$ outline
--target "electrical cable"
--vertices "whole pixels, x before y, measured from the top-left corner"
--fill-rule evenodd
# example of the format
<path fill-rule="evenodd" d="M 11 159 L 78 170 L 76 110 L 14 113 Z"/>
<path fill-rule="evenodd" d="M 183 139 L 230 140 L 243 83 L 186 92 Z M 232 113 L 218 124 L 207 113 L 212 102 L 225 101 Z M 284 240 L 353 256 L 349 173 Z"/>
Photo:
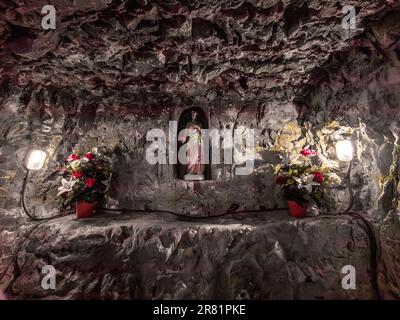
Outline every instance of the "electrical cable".
<path fill-rule="evenodd" d="M 266 209 L 257 209 L 253 210 L 249 209 L 247 210 L 233 211 L 229 211 L 217 215 L 209 216 L 189 216 L 184 214 L 180 214 L 173 211 L 161 210 L 139 209 L 130 209 L 108 208 L 97 208 L 96 211 L 102 211 L 123 212 L 146 213 L 166 213 L 171 214 L 177 217 L 178 219 L 188 221 L 193 221 L 208 220 L 212 219 L 219 218 L 230 215 L 236 215 L 246 213 L 254 213 L 259 212 L 261 213 L 277 211 L 287 211 L 289 208 Z"/>
<path fill-rule="evenodd" d="M 26 242 L 35 229 L 36 229 L 41 225 L 52 220 L 54 220 L 68 215 L 72 212 L 63 212 L 65 213 L 45 219 L 34 225 L 31 229 L 27 231 L 22 239 L 18 244 L 14 252 L 11 256 L 11 260 L 10 262 L 0 276 L 0 283 L 8 271 L 12 264 L 13 265 L 18 264 L 17 260 L 18 256 L 23 244 Z M 12 282 L 12 280 L 7 286 L 4 291 L 5 293 L 8 289 Z"/>
<path fill-rule="evenodd" d="M 354 194 L 351 182 L 351 173 L 353 161 L 350 161 L 347 176 L 348 192 L 349 190 L 350 202 L 349 207 L 345 210 L 344 214 L 348 214 L 357 218 L 362 221 L 366 228 L 365 232 L 367 233 L 369 239 L 370 247 L 370 261 L 372 274 L 372 278 L 371 280 L 373 288 L 379 300 L 383 300 L 380 294 L 378 278 L 379 263 L 381 254 L 380 244 L 375 232 L 373 224 L 369 221 L 359 212 L 351 211 L 354 205 Z"/>
<path fill-rule="evenodd" d="M 350 200 L 349 201 L 349 205 L 347 209 L 343 212 L 346 213 L 348 212 L 353 208 L 354 204 L 354 195 L 351 183 L 351 175 L 352 165 L 353 161 L 350 161 L 348 171 L 346 176 L 348 189 L 349 191 Z"/>
<path fill-rule="evenodd" d="M 347 188 L 349 192 L 349 205 L 345 211 L 341 212 L 331 213 L 333 212 L 322 212 L 320 213 L 335 217 L 339 216 L 348 215 L 352 216 L 362 221 L 365 227 L 364 231 L 366 232 L 370 245 L 370 260 L 372 276 L 371 281 L 372 286 L 378 299 L 378 300 L 382 300 L 379 288 L 378 276 L 379 264 L 381 253 L 380 244 L 375 232 L 373 224 L 369 221 L 359 212 L 355 211 L 351 211 L 354 205 L 354 194 L 351 182 L 351 173 L 353 161 L 350 161 L 346 177 L 347 183 Z"/>
<path fill-rule="evenodd" d="M 351 216 L 362 222 L 365 227 L 363 229 L 367 235 L 370 249 L 370 256 L 371 274 L 372 272 L 371 280 L 371 284 L 374 291 L 378 299 L 378 300 L 382 300 L 379 287 L 378 276 L 379 264 L 381 253 L 380 244 L 375 232 L 373 224 L 369 221 L 359 212 L 353 211 L 346 212 L 330 213 L 323 212 L 324 216 L 320 217 L 325 219 L 334 218 L 334 219 L 346 215 Z"/>
<path fill-rule="evenodd" d="M 25 199 L 26 193 L 26 188 L 30 174 L 30 170 L 26 170 L 26 173 L 23 182 L 20 202 L 21 200 L 21 205 L 25 214 L 32 220 L 35 221 L 46 221 L 50 219 L 61 217 L 65 215 L 64 212 L 60 213 L 60 214 L 49 217 L 37 217 L 33 215 L 30 213 Z"/>
<path fill-rule="evenodd" d="M 354 205 L 354 194 L 351 183 L 352 160 L 350 161 L 346 177 L 348 190 L 349 190 L 350 201 L 349 205 L 345 211 L 336 213 L 326 212 L 325 213 L 331 216 L 335 216 L 350 215 L 362 221 L 366 228 L 365 230 L 368 236 L 370 247 L 370 259 L 372 275 L 372 286 L 379 300 L 381 300 L 377 276 L 379 266 L 380 254 L 380 245 L 375 233 L 373 225 L 363 216 L 359 212 L 351 211 Z M 137 209 L 102 208 L 101 208 L 95 210 L 101 211 L 124 212 L 151 213 L 168 213 L 173 215 L 182 220 L 189 221 L 201 221 L 224 217 L 224 216 L 241 214 L 246 213 L 281 211 L 289 210 L 287 208 L 267 209 L 232 211 L 228 211 L 219 215 L 209 216 L 191 216 L 175 213 L 177 212 L 162 210 L 153 210 L 145 209 L 141 210 Z"/>
<path fill-rule="evenodd" d="M 349 212 L 349 214 L 361 220 L 364 224 L 366 228 L 366 232 L 369 238 L 370 248 L 370 260 L 372 276 L 371 282 L 374 290 L 379 300 L 383 300 L 382 299 L 379 288 L 378 276 L 379 264 L 381 253 L 380 244 L 375 232 L 373 224 L 358 212 Z"/>
<path fill-rule="evenodd" d="M 0 283 L 8 271 L 11 266 L 17 264 L 17 258 L 19 253 L 22 246 L 36 228 L 45 223 L 52 220 L 66 216 L 74 211 L 64 211 L 59 214 L 49 217 L 36 217 L 30 213 L 25 199 L 26 193 L 26 187 L 29 179 L 30 171 L 26 169 L 26 173 L 23 182 L 21 193 L 21 198 L 20 200 L 23 210 L 27 217 L 34 221 L 39 222 L 28 231 L 23 238 L 18 244 L 14 252 L 11 256 L 11 260 L 10 262 L 0 276 Z M 12 281 L 11 281 L 4 291 L 6 292 L 10 285 Z"/>
<path fill-rule="evenodd" d="M 379 241 L 377 236 L 375 232 L 373 224 L 369 221 L 362 215 L 358 212 L 354 211 L 350 212 L 354 205 L 354 194 L 351 182 L 351 173 L 353 162 L 354 161 L 350 161 L 347 177 L 348 188 L 350 197 L 350 202 L 349 207 L 344 212 L 356 217 L 362 221 L 366 227 L 366 231 L 368 235 L 371 249 L 371 255 L 370 260 L 371 258 L 372 278 L 372 284 L 377 295 L 379 300 L 382 300 L 379 289 L 378 277 L 379 263 L 381 254 L 381 250 Z"/>
<path fill-rule="evenodd" d="M 354 204 L 354 195 L 351 183 L 351 178 L 352 162 L 351 160 L 346 177 L 350 196 L 350 203 L 347 209 L 343 212 L 331 213 L 333 212 L 320 212 L 331 216 L 348 215 L 353 216 L 361 220 L 364 224 L 366 228 L 366 232 L 369 238 L 371 253 L 372 283 L 373 288 L 379 300 L 381 299 L 377 276 L 380 257 L 380 247 L 372 224 L 359 213 L 351 210 Z M 229 210 L 221 214 L 210 216 L 191 216 L 167 210 L 141 209 L 113 208 L 106 208 L 102 207 L 96 209 L 96 211 L 115 212 L 148 213 L 164 213 L 171 214 L 184 221 L 204 221 L 219 218 L 230 215 L 236 215 L 246 213 L 254 213 L 259 212 L 261 213 L 277 211 L 284 211 L 288 210 L 287 208 L 265 209 L 257 209 L 253 210 L 249 209 L 237 211 Z M 47 218 L 41 218 L 31 215 L 26 204 L 25 197 L 26 186 L 29 178 L 29 171 L 28 169 L 23 182 L 21 201 L 21 204 L 26 215 L 31 219 L 35 221 L 43 221 L 33 227 L 26 235 L 17 247 L 16 251 L 12 259 L 12 261 L 0 277 L 0 282 L 8 270 L 11 264 L 15 263 L 21 246 L 29 237 L 33 230 L 43 223 L 55 219 L 65 216 L 72 212 L 66 212 Z"/>

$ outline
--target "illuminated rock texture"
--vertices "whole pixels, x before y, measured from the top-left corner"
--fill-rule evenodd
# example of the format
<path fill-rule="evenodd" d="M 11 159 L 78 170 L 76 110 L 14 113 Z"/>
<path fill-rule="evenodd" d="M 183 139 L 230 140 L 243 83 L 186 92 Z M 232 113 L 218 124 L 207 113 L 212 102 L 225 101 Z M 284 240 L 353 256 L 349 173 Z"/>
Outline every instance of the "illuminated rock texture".
<path fill-rule="evenodd" d="M 56 1 L 57 26 L 54 31 L 42 31 L 40 10 L 45 1 L 5 1 L 0 5 L 1 69 L 0 105 L 2 109 L 0 164 L 4 187 L 0 201 L 7 207 L 14 207 L 18 201 L 21 175 L 16 158 L 22 159 L 27 146 L 36 145 L 48 151 L 50 160 L 46 169 L 33 179 L 40 181 L 31 192 L 37 214 L 47 214 L 56 207 L 53 201 L 58 182 L 56 173 L 66 154 L 75 149 L 83 150 L 96 146 L 114 153 L 115 177 L 107 204 L 115 206 L 173 210 L 186 214 L 212 215 L 214 211 L 232 208 L 272 208 L 284 205 L 271 173 L 278 159 L 273 150 L 298 150 L 307 145 L 316 145 L 322 155 L 332 159 L 333 139 L 317 143 L 322 131 L 335 120 L 352 128 L 360 165 L 352 178 L 357 195 L 356 207 L 366 210 L 381 210 L 391 198 L 379 206 L 382 177 L 386 177 L 393 160 L 390 155 L 394 139 L 390 129 L 399 99 L 398 50 L 399 15 L 394 1 L 357 1 L 353 3 L 325 1 L 285 1 L 247 2 L 213 1 L 212 5 L 196 1 L 185 4 L 179 2 L 91 1 L 76 1 L 72 7 L 69 1 Z M 210 128 L 226 131 L 254 129 L 256 134 L 256 171 L 250 176 L 235 177 L 236 166 L 229 165 L 211 165 L 211 180 L 201 183 L 187 183 L 176 179 L 172 165 L 150 166 L 145 157 L 145 150 L 150 144 L 145 137 L 150 128 L 168 129 L 168 120 L 178 120 L 182 110 L 199 105 L 206 113 Z M 355 4 L 358 13 L 356 30 L 349 31 L 342 28 L 342 5 Z M 343 189 L 334 193 L 334 207 L 346 208 L 348 200 Z M 337 137 L 341 126 L 329 133 Z M 380 159 L 379 152 L 384 152 L 384 159 Z"/>
<path fill-rule="evenodd" d="M 68 218 L 57 222 L 51 222 L 36 230 L 25 245 L 23 257 L 20 261 L 22 273 L 12 285 L 16 298 L 113 299 L 263 299 L 372 299 L 377 298 L 371 286 L 369 257 L 368 236 L 352 217 L 310 219 L 302 221 L 294 221 L 281 212 L 274 212 L 269 214 L 261 214 L 241 220 L 227 219 L 201 223 L 179 221 L 168 215 L 121 216 L 112 220 L 108 217 L 99 217 L 87 220 L 83 223 Z M 358 275 L 357 290 L 343 290 L 341 283 L 343 266 L 349 264 L 355 266 Z M 56 290 L 45 290 L 41 288 L 42 266 L 52 264 L 57 269 Z"/>
<path fill-rule="evenodd" d="M 351 177 L 354 194 L 354 209 L 359 210 L 375 224 L 382 245 L 379 275 L 380 287 L 385 298 L 400 298 L 399 217 L 398 213 L 400 124 L 398 118 L 400 111 L 400 3 L 394 0 L 342 1 L 321 0 L 219 1 L 125 1 L 107 0 L 85 1 L 53 0 L 57 13 L 56 30 L 42 31 L 40 10 L 47 0 L 5 0 L 0 3 L 0 244 L 0 272 L 5 269 L 23 214 L 18 210 L 21 186 L 25 174 L 20 165 L 28 146 L 37 146 L 47 151 L 49 159 L 44 170 L 30 175 L 27 196 L 30 210 L 40 217 L 58 213 L 55 197 L 59 183 L 58 173 L 66 155 L 76 149 L 84 151 L 95 146 L 113 154 L 114 174 L 111 188 L 104 205 L 110 207 L 164 210 L 172 210 L 185 215 L 214 215 L 230 210 L 276 208 L 287 206 L 274 182 L 273 167 L 279 160 L 276 150 L 298 151 L 305 146 L 313 146 L 336 167 L 340 176 L 345 179 L 348 164 L 336 161 L 334 146 L 338 139 L 351 138 L 356 149 Z M 211 128 L 225 131 L 255 129 L 255 171 L 249 176 L 235 176 L 236 165 L 218 164 L 210 166 L 211 180 L 193 183 L 177 179 L 173 165 L 150 165 L 145 158 L 147 131 L 153 127 L 167 131 L 170 120 L 178 120 L 181 113 L 190 107 L 202 107 Z M 287 273 L 280 289 L 276 287 L 258 294 L 265 298 L 295 297 L 316 298 L 322 290 L 319 281 L 315 289 L 298 293 L 293 274 Z M 347 207 L 350 201 L 345 181 L 331 190 L 332 202 L 324 209 L 338 211 Z M 345 240 L 351 236 L 348 227 L 329 220 L 329 226 L 318 236 L 322 244 L 339 235 Z M 342 24 L 344 5 L 354 5 L 357 11 L 356 30 L 344 30 Z M 234 235 L 226 235 L 220 229 L 215 242 L 225 246 Z M 330 293 L 322 296 L 346 298 L 329 280 Z M 70 224 L 53 223 L 65 233 L 68 250 Z M 364 268 L 368 251 L 366 247 L 361 256 L 351 258 Z M 209 285 L 195 294 L 212 296 L 217 294 Z M 369 287 L 348 298 L 371 297 Z M 266 236 L 266 251 L 278 237 Z M 265 235 L 263 230 L 247 236 L 249 240 Z M 313 257 L 329 257 L 328 253 L 318 249 Z M 97 296 L 106 297 L 96 287 L 93 291 Z M 322 231 L 328 222 L 322 220 L 318 226 Z M 301 256 L 307 256 L 308 248 L 297 252 Z M 228 297 L 235 298 L 237 294 L 232 287 Z M 29 242 L 30 251 L 41 250 Z M 139 297 L 138 292 L 120 295 Z M 182 234 L 182 226 L 176 226 L 177 234 Z M 83 231 L 96 234 L 99 228 Z M 162 222 L 154 222 L 156 227 L 163 228 Z M 339 257 L 335 266 L 347 259 Z M 289 228 L 286 222 L 278 228 Z M 109 232 L 118 232 L 112 225 Z M 352 257 L 350 250 L 344 257 Z M 16 296 L 24 296 L 15 289 Z"/>

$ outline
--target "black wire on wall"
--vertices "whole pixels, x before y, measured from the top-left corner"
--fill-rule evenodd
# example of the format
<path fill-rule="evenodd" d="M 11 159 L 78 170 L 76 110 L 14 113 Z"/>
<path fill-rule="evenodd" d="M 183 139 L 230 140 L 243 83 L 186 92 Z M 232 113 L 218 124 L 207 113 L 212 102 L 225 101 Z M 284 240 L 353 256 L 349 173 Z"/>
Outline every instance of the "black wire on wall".
<path fill-rule="evenodd" d="M 171 214 L 177 217 L 178 219 L 188 221 L 200 221 L 209 220 L 226 216 L 231 215 L 235 215 L 247 213 L 255 213 L 259 212 L 261 213 L 279 211 L 287 211 L 289 208 L 265 209 L 254 209 L 235 211 L 227 211 L 223 213 L 217 215 L 203 216 L 192 216 L 184 214 L 180 214 L 176 212 L 172 211 L 162 210 L 138 209 L 130 209 L 108 208 L 97 208 L 96 211 L 114 212 L 147 213 L 162 213 Z"/>
<path fill-rule="evenodd" d="M 362 215 L 359 212 L 351 211 L 354 204 L 354 195 L 351 184 L 351 178 L 352 162 L 350 162 L 347 174 L 347 185 L 350 195 L 350 203 L 347 209 L 343 212 L 331 213 L 333 212 L 320 212 L 328 217 L 335 218 L 339 216 L 348 215 L 352 216 L 362 221 L 365 227 L 365 232 L 367 233 L 370 245 L 370 261 L 372 274 L 371 283 L 378 299 L 380 300 L 381 298 L 378 281 L 378 274 L 380 255 L 380 246 L 374 230 L 374 226 Z M 138 213 L 161 213 L 170 214 L 176 216 L 178 219 L 188 221 L 204 221 L 224 217 L 230 215 L 234 215 L 250 213 L 261 213 L 277 211 L 287 211 L 287 208 L 243 210 L 237 211 L 227 211 L 218 215 L 208 216 L 191 216 L 167 210 L 134 209 L 122 208 L 103 208 L 105 207 L 96 209 L 96 211 L 115 212 Z M 25 214 L 33 221 L 42 221 L 30 229 L 23 239 L 18 245 L 13 255 L 10 263 L 0 277 L 0 282 L 5 275 L 12 264 L 17 264 L 17 258 L 20 250 L 23 244 L 29 237 L 34 230 L 42 224 L 65 216 L 73 212 L 63 212 L 60 214 L 48 218 L 36 217 L 29 212 L 25 199 L 26 186 L 29 178 L 29 171 L 27 171 L 23 183 L 21 195 L 21 204 Z M 6 290 L 8 289 L 11 283 L 7 286 Z"/>

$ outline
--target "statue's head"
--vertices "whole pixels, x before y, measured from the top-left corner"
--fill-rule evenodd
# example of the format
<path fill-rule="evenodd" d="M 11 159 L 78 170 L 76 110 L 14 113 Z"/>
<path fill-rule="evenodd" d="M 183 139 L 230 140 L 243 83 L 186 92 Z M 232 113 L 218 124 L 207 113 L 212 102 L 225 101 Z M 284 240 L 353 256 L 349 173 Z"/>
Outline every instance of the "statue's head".
<path fill-rule="evenodd" d="M 193 110 L 192 112 L 191 110 L 191 114 L 192 120 L 195 120 L 197 118 L 198 114 L 198 112 Z"/>

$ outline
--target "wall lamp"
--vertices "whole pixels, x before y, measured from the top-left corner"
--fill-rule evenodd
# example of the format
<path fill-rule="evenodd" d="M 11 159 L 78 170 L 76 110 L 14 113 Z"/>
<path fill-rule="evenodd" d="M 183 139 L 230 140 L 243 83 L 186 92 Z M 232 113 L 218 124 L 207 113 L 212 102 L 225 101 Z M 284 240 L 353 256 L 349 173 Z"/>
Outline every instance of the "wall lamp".
<path fill-rule="evenodd" d="M 38 171 L 42 169 L 44 165 L 47 158 L 47 153 L 39 149 L 30 148 L 27 152 L 23 161 L 22 165 L 26 172 L 26 174 L 23 183 L 21 194 L 21 204 L 24 211 L 27 216 L 33 220 L 39 221 L 42 220 L 46 220 L 49 218 L 39 218 L 34 216 L 30 213 L 26 204 L 25 198 L 26 186 L 28 182 L 29 175 L 31 171 Z"/>
<path fill-rule="evenodd" d="M 336 150 L 337 158 L 341 161 L 347 162 L 351 162 L 353 158 L 353 146 L 351 141 L 349 140 L 341 140 L 336 143 Z"/>
<path fill-rule="evenodd" d="M 349 212 L 352 208 L 354 204 L 354 195 L 351 184 L 351 174 L 353 155 L 353 145 L 351 141 L 349 140 L 341 140 L 336 142 L 336 153 L 338 160 L 345 162 L 349 162 L 349 166 L 346 178 L 347 180 L 349 193 L 350 195 L 350 202 L 349 206 L 345 211 L 345 213 Z"/>
<path fill-rule="evenodd" d="M 24 168 L 28 171 L 37 171 L 42 169 L 44 165 L 47 158 L 47 154 L 43 151 L 38 149 L 30 149 L 32 150 L 28 151 L 25 157 L 24 162 Z"/>

